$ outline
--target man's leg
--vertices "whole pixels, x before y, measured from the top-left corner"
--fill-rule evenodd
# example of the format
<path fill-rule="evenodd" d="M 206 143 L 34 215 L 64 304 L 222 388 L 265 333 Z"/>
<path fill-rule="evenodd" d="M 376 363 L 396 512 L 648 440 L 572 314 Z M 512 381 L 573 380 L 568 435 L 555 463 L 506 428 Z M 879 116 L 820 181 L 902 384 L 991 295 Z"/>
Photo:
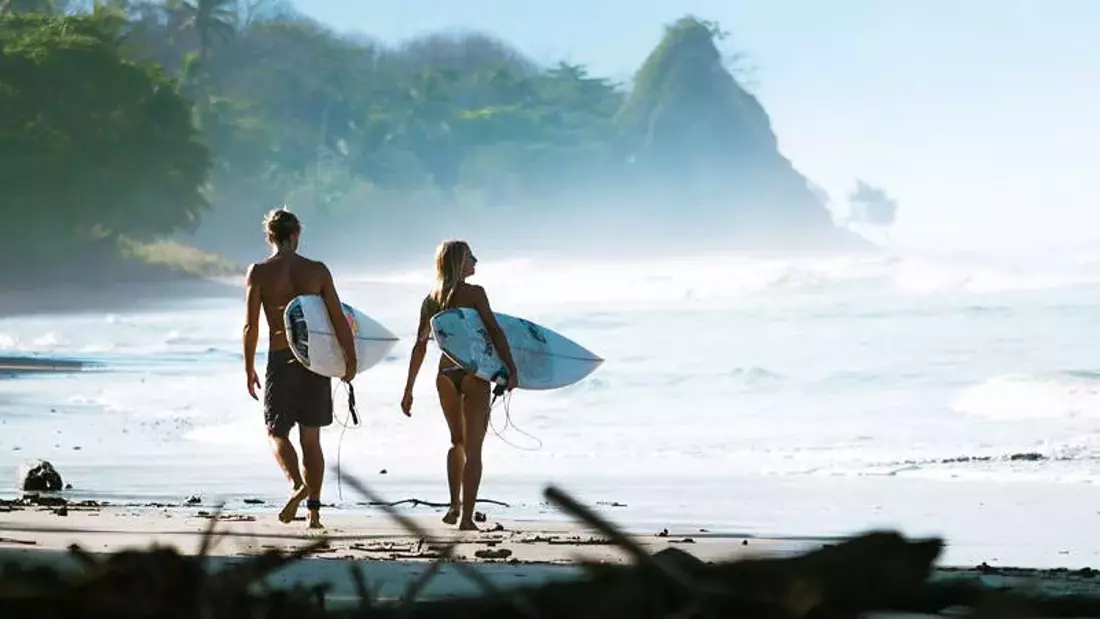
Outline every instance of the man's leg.
<path fill-rule="evenodd" d="M 322 528 L 319 517 L 320 497 L 324 474 L 325 461 L 320 441 L 320 427 L 299 425 L 299 434 L 303 460 L 303 470 L 306 487 L 308 488 L 307 501 L 309 528 Z"/>
<path fill-rule="evenodd" d="M 292 486 L 292 492 L 278 517 L 281 522 L 286 523 L 293 521 L 297 514 L 297 510 L 301 501 L 306 499 L 309 491 L 308 481 L 304 481 L 299 469 L 298 455 L 287 435 L 277 436 L 269 430 L 269 434 L 276 460 L 286 475 Z"/>
<path fill-rule="evenodd" d="M 292 487 L 290 496 L 278 516 L 280 522 L 289 523 L 295 518 L 300 501 L 307 499 L 308 490 L 300 472 L 298 456 L 289 438 L 289 432 L 295 421 L 295 384 L 292 366 L 288 365 L 288 351 L 270 351 L 268 358 L 264 394 L 264 414 L 269 437 L 276 460 Z"/>
<path fill-rule="evenodd" d="M 307 509 L 309 528 L 322 528 L 319 515 L 321 493 L 323 484 L 325 461 L 320 441 L 321 429 L 333 423 L 333 405 L 331 380 L 310 372 L 303 375 L 302 412 L 299 420 L 299 433 L 303 462 L 303 475 L 308 491 Z"/>

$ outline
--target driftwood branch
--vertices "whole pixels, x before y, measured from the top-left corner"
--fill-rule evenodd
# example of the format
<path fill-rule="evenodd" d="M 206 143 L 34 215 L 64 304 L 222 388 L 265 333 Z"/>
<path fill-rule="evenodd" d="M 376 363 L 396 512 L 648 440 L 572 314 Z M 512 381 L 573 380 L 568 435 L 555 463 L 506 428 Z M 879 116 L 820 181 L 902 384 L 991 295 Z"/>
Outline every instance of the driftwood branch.
<path fill-rule="evenodd" d="M 389 502 L 382 500 L 372 500 L 359 503 L 361 505 L 375 507 L 395 507 L 400 505 L 409 504 L 413 506 L 425 506 L 435 508 L 445 508 L 451 505 L 445 502 L 437 502 L 427 501 L 416 498 L 409 498 L 397 501 Z M 501 506 L 507 508 L 511 508 L 510 504 L 496 500 L 486 499 L 477 499 L 475 503 L 483 503 Z"/>

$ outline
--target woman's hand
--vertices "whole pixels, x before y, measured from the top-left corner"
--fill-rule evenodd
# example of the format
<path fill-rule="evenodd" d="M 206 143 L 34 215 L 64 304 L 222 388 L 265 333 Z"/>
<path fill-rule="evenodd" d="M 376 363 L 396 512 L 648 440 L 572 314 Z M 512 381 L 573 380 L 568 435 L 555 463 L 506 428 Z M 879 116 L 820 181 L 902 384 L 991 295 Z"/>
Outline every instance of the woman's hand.
<path fill-rule="evenodd" d="M 510 368 L 508 374 L 506 388 L 507 391 L 510 391 L 514 389 L 518 386 L 518 371 L 514 368 Z"/>
<path fill-rule="evenodd" d="M 407 417 L 411 417 L 411 410 L 413 402 L 413 396 L 410 391 L 406 391 L 403 396 L 401 403 L 401 408 L 403 412 Z"/>

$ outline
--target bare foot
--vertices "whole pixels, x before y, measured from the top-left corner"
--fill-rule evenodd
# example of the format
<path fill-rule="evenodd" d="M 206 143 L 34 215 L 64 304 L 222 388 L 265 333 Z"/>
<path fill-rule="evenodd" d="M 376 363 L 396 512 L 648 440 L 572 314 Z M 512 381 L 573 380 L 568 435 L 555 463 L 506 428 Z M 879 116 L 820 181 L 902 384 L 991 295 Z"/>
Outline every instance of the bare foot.
<path fill-rule="evenodd" d="M 460 509 L 457 507 L 451 507 L 444 516 L 442 520 L 445 524 L 452 525 L 456 524 L 458 520 L 460 513 Z"/>
<path fill-rule="evenodd" d="M 293 521 L 296 516 L 299 505 L 308 495 L 309 490 L 307 486 L 303 485 L 294 489 L 292 494 L 278 516 L 279 521 L 283 523 L 289 523 Z"/>
<path fill-rule="evenodd" d="M 471 520 L 463 520 L 459 526 L 459 530 L 464 531 L 480 531 L 476 524 Z"/>
<path fill-rule="evenodd" d="M 319 512 L 315 511 L 310 511 L 308 518 L 308 529 L 323 529 L 324 527 L 320 521 Z"/>

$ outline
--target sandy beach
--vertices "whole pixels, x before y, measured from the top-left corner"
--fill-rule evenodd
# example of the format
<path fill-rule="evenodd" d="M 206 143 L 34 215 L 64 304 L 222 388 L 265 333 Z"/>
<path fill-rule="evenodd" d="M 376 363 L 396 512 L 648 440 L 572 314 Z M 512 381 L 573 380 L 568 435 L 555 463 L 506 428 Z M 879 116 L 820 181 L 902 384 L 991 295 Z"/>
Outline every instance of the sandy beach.
<path fill-rule="evenodd" d="M 231 512 L 200 506 L 111 506 L 88 501 L 62 503 L 63 499 L 49 498 L 42 500 L 0 500 L 0 563 L 11 560 L 60 566 L 73 565 L 66 552 L 73 543 L 96 555 L 168 545 L 189 556 L 199 553 L 202 538 L 216 517 L 216 537 L 208 551 L 213 569 L 273 549 L 292 551 L 325 539 L 326 544 L 312 558 L 292 564 L 271 579 L 274 586 L 331 583 L 333 601 L 355 598 L 347 567 L 357 564 L 382 597 L 397 596 L 441 554 L 444 545 L 455 541 L 454 560 L 467 564 L 474 563 L 497 587 L 519 586 L 578 576 L 577 562 L 627 563 L 627 554 L 596 533 L 573 523 L 536 523 L 491 519 L 481 524 L 482 532 L 462 532 L 441 522 L 437 516 L 422 516 L 411 519 L 430 537 L 419 538 L 385 515 L 355 514 L 334 510 L 324 514 L 325 530 L 306 530 L 303 507 L 295 523 L 278 523 L 273 511 Z M 752 556 L 775 556 L 821 545 L 809 540 L 755 540 L 697 534 L 639 535 L 632 537 L 651 554 L 675 546 L 709 562 Z M 478 594 L 477 587 L 452 566 L 445 569 L 425 592 L 426 597 Z"/>
<path fill-rule="evenodd" d="M 154 544 L 169 544 L 190 555 L 198 550 L 199 540 L 217 514 L 219 541 L 212 551 L 221 556 L 246 556 L 272 548 L 290 551 L 324 538 L 330 543 L 319 555 L 368 560 L 431 560 L 439 557 L 439 544 L 456 541 L 456 559 L 552 564 L 570 564 L 580 560 L 618 563 L 626 559 L 622 552 L 597 534 L 569 522 L 528 522 L 492 519 L 480 524 L 482 532 L 461 532 L 434 516 L 415 516 L 411 519 L 435 541 L 423 543 L 391 518 L 380 514 L 350 513 L 343 510 L 323 510 L 324 530 L 308 530 L 304 524 L 304 505 L 295 523 L 280 524 L 272 511 L 224 511 L 219 514 L 215 508 L 200 506 L 105 506 L 92 501 L 71 502 L 61 506 L 21 504 L 20 500 L 0 501 L 0 547 L 31 547 L 42 550 L 64 550 L 74 543 L 94 552 L 110 552 Z M 743 555 L 789 551 L 813 545 L 809 540 L 762 540 L 713 536 L 703 531 L 634 536 L 651 554 L 675 545 L 705 560 L 722 560 Z"/>
<path fill-rule="evenodd" d="M 477 595 L 483 592 L 467 573 L 472 568 L 497 588 L 536 586 L 550 581 L 574 579 L 583 575 L 578 562 L 629 563 L 628 553 L 582 525 L 570 523 L 537 523 L 490 519 L 480 532 L 460 532 L 441 523 L 435 515 L 412 518 L 428 537 L 421 539 L 387 516 L 330 511 L 324 515 L 326 529 L 318 531 L 307 530 L 301 517 L 289 524 L 278 523 L 272 511 L 222 512 L 203 506 L 116 506 L 51 498 L 0 500 L 0 564 L 11 561 L 65 568 L 77 567 L 67 549 L 74 544 L 97 557 L 124 550 L 168 546 L 190 556 L 199 553 L 205 533 L 214 525 L 215 536 L 207 551 L 208 569 L 216 571 L 271 549 L 290 551 L 323 541 L 324 545 L 309 558 L 289 564 L 266 579 L 269 585 L 279 588 L 328 584 L 330 605 L 353 604 L 357 599 L 352 569 L 359 570 L 380 599 L 398 598 L 440 558 L 445 544 L 455 541 L 454 562 L 443 564 L 420 595 L 422 599 Z M 710 562 L 766 557 L 781 557 L 814 550 L 838 540 L 804 539 L 750 539 L 695 531 L 629 536 L 650 554 L 674 547 Z M 1041 570 L 983 565 L 967 567 L 940 567 L 933 579 L 979 580 L 991 586 L 1020 587 L 1056 594 L 1097 594 L 1096 570 Z"/>

